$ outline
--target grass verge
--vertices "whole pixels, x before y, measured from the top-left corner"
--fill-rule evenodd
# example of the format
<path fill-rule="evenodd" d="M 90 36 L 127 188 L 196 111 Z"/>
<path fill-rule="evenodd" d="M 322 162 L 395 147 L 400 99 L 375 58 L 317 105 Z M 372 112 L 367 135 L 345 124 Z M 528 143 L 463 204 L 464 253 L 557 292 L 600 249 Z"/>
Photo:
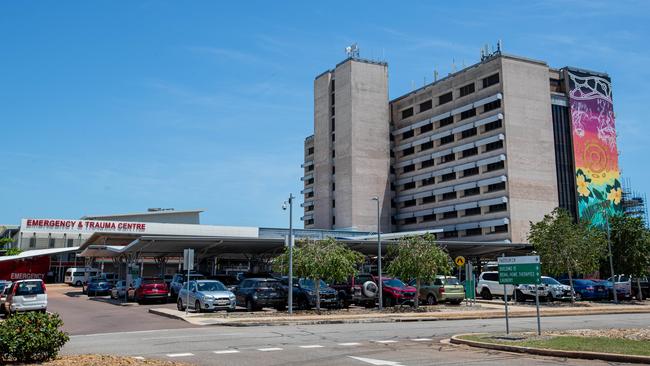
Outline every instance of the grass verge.
<path fill-rule="evenodd" d="M 554 336 L 528 337 L 522 340 L 505 340 L 496 338 L 490 335 L 468 335 L 460 338 L 468 340 L 488 343 L 527 347 L 573 351 L 579 351 L 609 353 L 629 355 L 650 356 L 650 341 L 634 340 L 616 338 L 598 337 L 564 336 Z"/>

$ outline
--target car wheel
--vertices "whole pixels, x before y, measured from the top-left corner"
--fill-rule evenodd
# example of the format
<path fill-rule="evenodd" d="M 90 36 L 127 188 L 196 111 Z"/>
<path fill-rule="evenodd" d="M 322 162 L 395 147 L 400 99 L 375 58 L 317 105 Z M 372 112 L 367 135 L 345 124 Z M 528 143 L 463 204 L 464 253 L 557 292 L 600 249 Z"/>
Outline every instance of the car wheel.
<path fill-rule="evenodd" d="M 515 295 L 516 301 L 519 302 L 526 302 L 526 298 L 524 294 L 519 290 L 516 290 Z"/>
<path fill-rule="evenodd" d="M 203 312 L 203 309 L 202 308 L 199 300 L 196 300 L 195 305 L 195 311 L 199 313 Z"/>
<path fill-rule="evenodd" d="M 575 295 L 575 299 L 576 301 L 580 301 L 582 300 L 582 296 L 580 292 L 576 292 Z"/>
<path fill-rule="evenodd" d="M 557 299 L 555 299 L 553 294 L 551 293 L 549 293 L 546 298 L 547 302 L 553 302 Z"/>
<path fill-rule="evenodd" d="M 438 303 L 436 298 L 433 294 L 429 294 L 426 299 L 428 305 L 437 305 L 437 303 Z"/>
<path fill-rule="evenodd" d="M 387 307 L 391 307 L 395 306 L 395 302 L 393 298 L 389 297 L 386 297 L 384 300 L 386 308 Z"/>
<path fill-rule="evenodd" d="M 492 295 L 489 289 L 485 288 L 481 290 L 480 295 L 482 299 L 488 300 L 492 300 Z"/>
<path fill-rule="evenodd" d="M 463 300 L 461 299 L 459 300 L 454 300 L 450 302 L 451 304 L 455 305 L 459 305 L 461 304 Z"/>
<path fill-rule="evenodd" d="M 246 301 L 246 310 L 249 312 L 255 311 L 253 302 L 249 299 L 247 300 Z"/>
<path fill-rule="evenodd" d="M 177 303 L 177 309 L 180 311 L 185 311 L 185 307 L 183 306 L 182 299 L 180 298 L 178 298 Z"/>

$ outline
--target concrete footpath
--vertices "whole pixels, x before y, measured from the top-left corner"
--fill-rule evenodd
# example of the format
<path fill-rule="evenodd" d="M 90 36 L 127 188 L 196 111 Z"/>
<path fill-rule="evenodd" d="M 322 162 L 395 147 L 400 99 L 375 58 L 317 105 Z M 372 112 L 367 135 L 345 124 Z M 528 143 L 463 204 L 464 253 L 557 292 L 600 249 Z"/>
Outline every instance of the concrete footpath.
<path fill-rule="evenodd" d="M 449 320 L 502 318 L 506 315 L 502 304 L 481 304 L 474 307 L 461 306 L 454 308 L 433 309 L 417 312 L 413 311 L 397 312 L 370 310 L 362 312 L 329 312 L 321 314 L 300 312 L 291 316 L 285 313 L 207 313 L 187 313 L 168 308 L 149 308 L 149 313 L 171 318 L 183 320 L 194 325 L 251 326 L 328 324 L 359 323 L 398 322 L 415 322 Z M 540 316 L 564 316 L 610 314 L 621 314 L 650 313 L 650 304 L 600 304 L 592 306 L 581 305 L 575 306 L 541 307 Z M 535 306 L 509 305 L 509 316 L 514 318 L 536 316 Z"/>

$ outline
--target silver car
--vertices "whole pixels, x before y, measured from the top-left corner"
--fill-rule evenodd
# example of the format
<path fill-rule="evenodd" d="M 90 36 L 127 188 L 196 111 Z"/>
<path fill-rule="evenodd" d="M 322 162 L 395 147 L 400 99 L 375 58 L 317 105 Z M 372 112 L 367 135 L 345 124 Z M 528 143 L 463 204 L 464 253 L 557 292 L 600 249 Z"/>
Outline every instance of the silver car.
<path fill-rule="evenodd" d="M 29 280 L 22 280 L 14 282 L 8 290 L 4 308 L 7 313 L 11 314 L 16 312 L 29 311 L 40 311 L 45 312 L 47 308 L 47 297 L 45 285 L 43 281 L 39 279 L 33 279 Z"/>
<path fill-rule="evenodd" d="M 188 307 L 195 310 L 196 312 L 222 310 L 230 312 L 234 311 L 236 306 L 236 296 L 224 286 L 220 281 L 212 280 L 197 280 L 189 282 L 189 294 L 187 283 L 180 289 L 177 301 L 177 307 L 179 311 L 183 311 Z"/>
<path fill-rule="evenodd" d="M 548 301 L 561 300 L 571 300 L 572 296 L 571 286 L 564 285 L 559 282 L 553 278 L 545 276 L 542 276 L 541 279 L 543 286 L 547 287 L 548 293 L 547 297 Z"/>

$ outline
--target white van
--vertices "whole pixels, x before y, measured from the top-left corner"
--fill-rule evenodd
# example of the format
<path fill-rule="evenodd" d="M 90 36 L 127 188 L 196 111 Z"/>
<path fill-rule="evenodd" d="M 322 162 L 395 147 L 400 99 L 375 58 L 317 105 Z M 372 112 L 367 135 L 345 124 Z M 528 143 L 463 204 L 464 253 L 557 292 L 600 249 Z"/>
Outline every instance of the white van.
<path fill-rule="evenodd" d="M 81 286 L 84 282 L 88 280 L 89 277 L 97 276 L 99 274 L 99 270 L 92 268 L 76 267 L 67 269 L 64 281 L 64 283 L 74 286 Z"/>

